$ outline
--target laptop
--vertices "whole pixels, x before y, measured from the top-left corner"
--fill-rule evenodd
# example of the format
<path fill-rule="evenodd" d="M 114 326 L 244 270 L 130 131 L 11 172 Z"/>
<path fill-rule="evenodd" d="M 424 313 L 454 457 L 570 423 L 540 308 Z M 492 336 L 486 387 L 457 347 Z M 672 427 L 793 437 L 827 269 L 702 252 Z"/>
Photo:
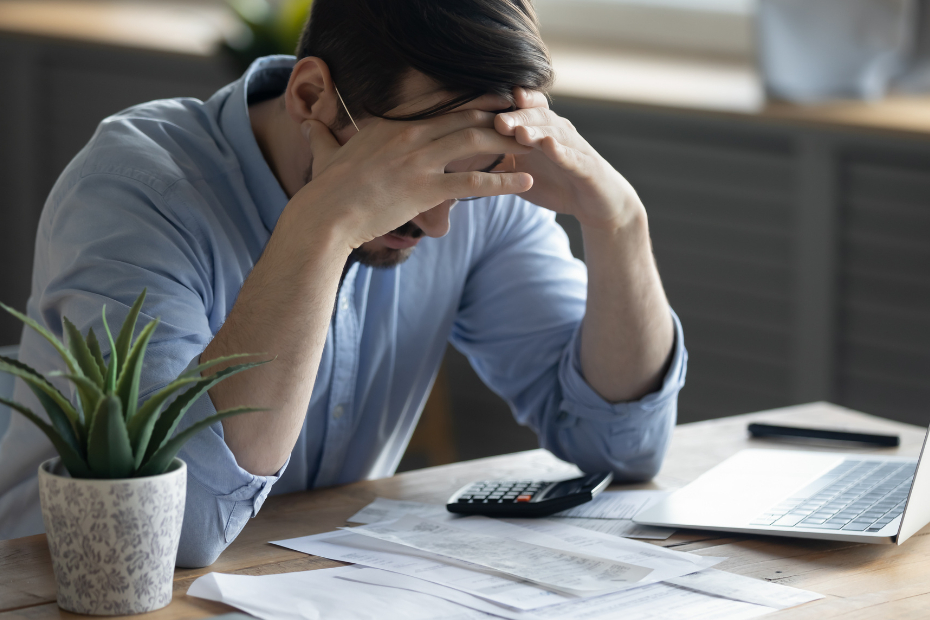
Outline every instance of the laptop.
<path fill-rule="evenodd" d="M 753 449 L 742 451 L 710 470 L 688 485 L 635 515 L 634 522 L 646 525 L 846 541 L 901 544 L 930 521 L 930 467 L 927 463 L 927 435 L 918 459 L 890 456 L 843 454 L 808 451 Z"/>

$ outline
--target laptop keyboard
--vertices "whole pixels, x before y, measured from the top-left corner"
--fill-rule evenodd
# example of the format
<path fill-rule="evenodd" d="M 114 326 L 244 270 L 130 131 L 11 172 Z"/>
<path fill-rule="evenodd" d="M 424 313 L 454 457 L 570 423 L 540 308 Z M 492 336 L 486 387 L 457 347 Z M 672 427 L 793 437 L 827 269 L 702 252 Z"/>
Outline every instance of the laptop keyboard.
<path fill-rule="evenodd" d="M 903 512 L 917 464 L 892 462 L 847 460 L 792 497 L 782 502 L 754 520 L 751 525 L 766 525 L 831 530 L 877 532 Z"/>

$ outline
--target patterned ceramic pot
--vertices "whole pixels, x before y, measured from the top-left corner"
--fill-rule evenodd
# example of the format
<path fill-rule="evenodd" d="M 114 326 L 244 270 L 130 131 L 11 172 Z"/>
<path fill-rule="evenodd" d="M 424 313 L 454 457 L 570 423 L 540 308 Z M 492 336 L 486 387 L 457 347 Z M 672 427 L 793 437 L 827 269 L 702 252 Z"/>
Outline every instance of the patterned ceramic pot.
<path fill-rule="evenodd" d="M 172 597 L 173 575 L 184 512 L 186 493 L 186 463 L 176 458 L 167 472 L 158 476 L 112 480 L 71 478 L 57 457 L 40 464 L 38 477 L 41 506 L 57 585 L 57 603 L 63 609 L 81 614 L 102 615 L 121 615 L 148 612 L 168 605 Z"/>

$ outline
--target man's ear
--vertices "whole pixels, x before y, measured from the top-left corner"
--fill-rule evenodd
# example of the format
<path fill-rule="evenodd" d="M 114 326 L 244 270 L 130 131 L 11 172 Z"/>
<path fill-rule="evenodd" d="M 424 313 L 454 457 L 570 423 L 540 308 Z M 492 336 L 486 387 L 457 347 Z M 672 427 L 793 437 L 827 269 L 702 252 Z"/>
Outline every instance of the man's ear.
<path fill-rule="evenodd" d="M 328 67 L 324 61 L 316 57 L 305 57 L 296 63 L 292 71 L 285 94 L 285 106 L 290 117 L 298 126 L 307 120 L 318 120 L 330 128 L 335 124 L 339 104 L 332 79 Z"/>

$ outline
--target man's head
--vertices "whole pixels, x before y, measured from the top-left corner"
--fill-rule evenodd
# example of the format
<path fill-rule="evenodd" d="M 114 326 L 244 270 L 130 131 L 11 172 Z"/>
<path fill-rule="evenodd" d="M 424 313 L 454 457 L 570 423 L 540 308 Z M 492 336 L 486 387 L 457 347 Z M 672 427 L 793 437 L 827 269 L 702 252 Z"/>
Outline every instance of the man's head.
<path fill-rule="evenodd" d="M 514 86 L 545 92 L 554 80 L 549 54 L 540 36 L 537 21 L 529 0 L 315 0 L 296 53 L 298 60 L 313 57 L 322 60 L 354 120 L 362 126 L 375 117 L 410 120 L 432 117 L 467 105 L 483 95 L 494 94 L 511 103 Z M 355 258 L 366 265 L 386 267 L 401 263 L 412 251 L 405 246 L 422 235 L 441 236 L 448 231 L 448 215 L 454 201 L 447 201 L 393 232 L 363 245 L 355 253 Z M 351 137 L 355 130 L 341 102 L 336 101 L 331 129 L 339 136 Z M 461 164 L 475 171 L 491 167 L 491 161 L 476 161 Z"/>

